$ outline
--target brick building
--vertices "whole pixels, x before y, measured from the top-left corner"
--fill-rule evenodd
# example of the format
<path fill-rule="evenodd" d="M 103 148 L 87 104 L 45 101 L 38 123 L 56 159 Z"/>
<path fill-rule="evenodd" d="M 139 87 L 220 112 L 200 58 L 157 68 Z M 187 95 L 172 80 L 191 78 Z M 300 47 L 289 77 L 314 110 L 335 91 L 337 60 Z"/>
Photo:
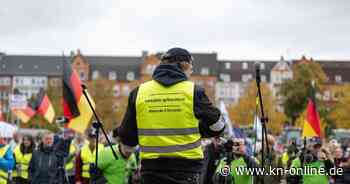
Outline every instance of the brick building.
<path fill-rule="evenodd" d="M 113 88 L 115 98 L 127 96 L 132 89 L 142 82 L 150 80 L 153 72 L 156 67 L 160 62 L 161 53 L 151 54 L 144 50 L 139 56 L 94 56 L 86 55 L 79 50 L 65 59 L 71 59 L 73 68 L 76 70 L 82 81 L 86 81 L 100 79 L 115 81 Z M 37 93 L 41 87 L 54 86 L 61 85 L 62 65 L 64 58 L 60 56 L 20 55 L 7 55 L 4 53 L 0 53 L 0 98 L 2 105 L 2 111 L 8 111 L 6 100 L 15 87 L 29 98 Z M 246 86 L 250 80 L 255 80 L 255 71 L 256 61 L 248 60 L 219 60 L 216 52 L 212 53 L 193 53 L 194 61 L 194 72 L 191 78 L 195 83 L 204 87 L 208 96 L 214 101 L 222 100 L 227 104 L 236 103 L 240 97 L 244 92 Z M 350 82 L 350 61 L 316 61 L 303 57 L 297 60 L 285 61 L 282 56 L 279 60 L 269 61 L 259 61 L 259 66 L 261 70 L 261 80 L 268 83 L 274 94 L 277 94 L 280 85 L 283 81 L 293 77 L 291 66 L 295 63 L 312 62 L 319 62 L 329 78 L 329 85 L 339 85 Z M 333 94 L 329 94 L 330 99 Z"/>

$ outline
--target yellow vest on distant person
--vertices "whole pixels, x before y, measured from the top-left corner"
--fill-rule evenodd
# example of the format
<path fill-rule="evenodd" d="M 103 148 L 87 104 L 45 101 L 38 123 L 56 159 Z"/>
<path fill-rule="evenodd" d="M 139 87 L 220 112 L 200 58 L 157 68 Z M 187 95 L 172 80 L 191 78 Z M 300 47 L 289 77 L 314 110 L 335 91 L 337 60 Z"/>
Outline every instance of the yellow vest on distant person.
<path fill-rule="evenodd" d="M 201 136 L 199 132 L 199 122 L 194 113 L 194 83 L 189 81 L 180 82 L 171 86 L 164 86 L 153 80 L 140 85 L 137 96 L 136 103 L 136 116 L 140 149 L 141 149 L 140 155 L 141 159 L 156 159 L 161 157 L 191 159 L 203 159 L 203 152 L 201 148 Z"/>
<path fill-rule="evenodd" d="M 91 151 L 88 144 L 86 144 L 82 147 L 81 152 L 81 158 L 83 166 L 82 167 L 82 177 L 85 178 L 90 178 L 90 164 L 94 164 L 95 162 L 96 154 L 95 149 L 92 153 Z M 104 147 L 104 145 L 100 144 L 98 146 L 98 151 L 100 152 Z"/>
<path fill-rule="evenodd" d="M 74 167 L 75 155 L 74 158 L 69 161 L 65 164 L 65 170 L 69 172 L 72 170 L 73 170 Z M 76 150 L 76 146 L 72 143 L 71 142 L 69 149 L 69 155 L 73 155 L 75 154 L 77 149 Z"/>
<path fill-rule="evenodd" d="M 14 154 L 16 162 L 16 168 L 13 173 L 13 177 L 20 177 L 26 179 L 28 179 L 28 170 L 30 161 L 32 157 L 32 153 L 23 154 L 20 149 L 20 146 L 17 146 L 14 150 Z"/>
<path fill-rule="evenodd" d="M 8 175 L 7 171 L 4 171 L 0 169 L 0 184 L 7 184 Z M 4 157 L 6 153 L 9 148 L 9 146 L 7 145 L 0 148 L 0 158 L 3 158 Z"/>

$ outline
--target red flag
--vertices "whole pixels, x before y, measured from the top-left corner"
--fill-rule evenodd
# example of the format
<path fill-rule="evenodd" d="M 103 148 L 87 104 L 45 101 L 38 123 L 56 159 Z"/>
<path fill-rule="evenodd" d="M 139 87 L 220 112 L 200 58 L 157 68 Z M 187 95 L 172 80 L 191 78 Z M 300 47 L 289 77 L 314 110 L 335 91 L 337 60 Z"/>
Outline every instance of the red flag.
<path fill-rule="evenodd" d="M 37 112 L 45 118 L 48 122 L 52 123 L 54 119 L 55 115 L 55 113 L 52 105 L 51 102 L 48 97 L 45 93 L 44 89 L 41 88 L 39 93 L 38 96 L 36 104 L 36 108 Z"/>
<path fill-rule="evenodd" d="M 85 97 L 82 92 L 82 88 L 81 84 L 82 84 L 76 72 L 72 69 L 71 64 L 64 60 L 63 69 L 63 103 L 64 115 L 66 119 L 67 117 L 68 121 L 67 127 L 79 132 L 84 133 L 88 126 L 92 116 L 92 112 Z M 94 104 L 90 97 L 89 100 Z"/>
<path fill-rule="evenodd" d="M 307 112 L 306 117 L 304 123 L 303 133 L 303 137 L 321 137 L 321 130 L 319 114 L 318 114 L 316 106 L 313 100 L 311 99 L 309 99 L 307 107 Z"/>

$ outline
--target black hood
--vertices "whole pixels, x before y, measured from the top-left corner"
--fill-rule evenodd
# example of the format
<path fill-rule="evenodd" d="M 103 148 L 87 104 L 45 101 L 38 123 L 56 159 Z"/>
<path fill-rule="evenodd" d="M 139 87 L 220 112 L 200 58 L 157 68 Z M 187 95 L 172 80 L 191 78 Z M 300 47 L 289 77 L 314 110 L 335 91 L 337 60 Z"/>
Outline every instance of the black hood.
<path fill-rule="evenodd" d="M 170 86 L 180 82 L 188 80 L 185 74 L 181 69 L 178 64 L 160 64 L 155 70 L 152 77 L 154 80 L 158 82 L 164 86 Z"/>

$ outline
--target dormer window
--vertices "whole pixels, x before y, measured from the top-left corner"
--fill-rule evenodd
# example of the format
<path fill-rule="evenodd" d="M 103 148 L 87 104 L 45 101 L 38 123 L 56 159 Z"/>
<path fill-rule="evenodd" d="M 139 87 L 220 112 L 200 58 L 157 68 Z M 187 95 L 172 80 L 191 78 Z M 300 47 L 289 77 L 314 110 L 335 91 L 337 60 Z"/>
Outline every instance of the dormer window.
<path fill-rule="evenodd" d="M 129 81 L 135 80 L 135 73 L 131 71 L 129 71 L 128 73 L 127 71 L 126 79 Z"/>
<path fill-rule="evenodd" d="M 209 75 L 209 68 L 205 67 L 201 68 L 201 75 Z"/>
<path fill-rule="evenodd" d="M 242 64 L 242 68 L 243 70 L 247 70 L 248 68 L 248 63 L 244 62 Z"/>

